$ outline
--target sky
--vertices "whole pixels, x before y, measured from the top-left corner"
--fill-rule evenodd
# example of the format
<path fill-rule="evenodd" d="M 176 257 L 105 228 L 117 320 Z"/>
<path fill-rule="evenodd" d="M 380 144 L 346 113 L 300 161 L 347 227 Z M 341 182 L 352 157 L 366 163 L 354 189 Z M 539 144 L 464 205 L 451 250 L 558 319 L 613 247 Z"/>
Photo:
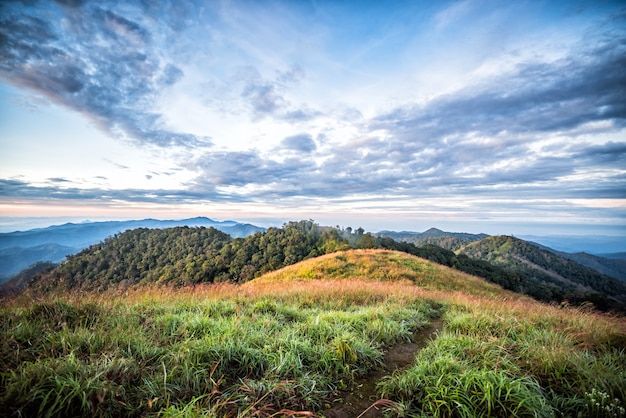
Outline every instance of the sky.
<path fill-rule="evenodd" d="M 0 2 L 0 231 L 49 223 L 53 220 L 172 219 L 201 216 L 279 226 L 290 220 L 311 219 L 326 225 L 362 226 L 367 231 L 439 229 L 496 234 L 587 234 L 626 235 L 626 7 L 622 1 L 519 1 L 473 0 L 451 1 L 207 1 L 7 0 Z"/>

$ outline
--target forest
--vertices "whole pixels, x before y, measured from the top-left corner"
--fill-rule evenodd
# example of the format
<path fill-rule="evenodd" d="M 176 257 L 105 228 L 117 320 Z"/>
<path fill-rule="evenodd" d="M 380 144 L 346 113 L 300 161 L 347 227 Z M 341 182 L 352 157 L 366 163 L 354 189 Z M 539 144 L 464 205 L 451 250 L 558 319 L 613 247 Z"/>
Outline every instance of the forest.
<path fill-rule="evenodd" d="M 211 227 L 180 227 L 161 229 L 140 228 L 117 234 L 70 257 L 66 262 L 37 274 L 26 283 L 26 287 L 44 291 L 59 289 L 79 289 L 89 291 L 103 291 L 113 287 L 123 288 L 148 284 L 183 286 L 205 283 L 227 282 L 240 283 L 303 260 L 346 249 L 375 248 L 402 251 L 485 279 L 506 289 L 527 295 L 544 302 L 568 303 L 576 305 L 591 303 L 600 310 L 625 311 L 626 284 L 576 264 L 555 256 L 550 262 L 556 271 L 540 275 L 521 268 L 519 262 L 497 263 L 502 258 L 493 257 L 489 261 L 478 258 L 479 253 L 490 251 L 489 246 L 501 248 L 497 243 L 508 242 L 507 237 L 491 237 L 468 245 L 456 253 L 433 244 L 418 246 L 412 243 L 400 242 L 388 237 L 378 237 L 359 229 L 321 226 L 311 220 L 286 222 L 280 229 L 275 227 L 243 238 L 232 238 L 227 234 Z M 544 252 L 526 242 L 522 250 L 539 263 Z M 567 282 L 554 277 L 560 273 L 568 276 Z"/>

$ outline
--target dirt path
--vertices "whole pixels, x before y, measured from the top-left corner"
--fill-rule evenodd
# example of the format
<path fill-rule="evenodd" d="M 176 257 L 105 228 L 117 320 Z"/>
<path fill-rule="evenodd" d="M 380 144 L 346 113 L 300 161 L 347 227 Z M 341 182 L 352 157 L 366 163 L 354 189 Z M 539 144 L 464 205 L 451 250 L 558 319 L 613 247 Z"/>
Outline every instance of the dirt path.
<path fill-rule="evenodd" d="M 386 376 L 397 370 L 409 366 L 413 361 L 418 350 L 426 346 L 434 336 L 435 332 L 443 328 L 443 322 L 439 319 L 434 319 L 429 325 L 414 335 L 414 342 L 399 344 L 389 349 L 385 354 L 383 360 L 383 366 L 373 371 L 365 377 L 356 380 L 350 391 L 340 391 L 339 397 L 343 402 L 337 400 L 330 409 L 320 411 L 320 415 L 327 418 L 366 418 L 383 417 L 382 409 L 370 406 L 380 399 L 376 390 L 376 384 Z"/>

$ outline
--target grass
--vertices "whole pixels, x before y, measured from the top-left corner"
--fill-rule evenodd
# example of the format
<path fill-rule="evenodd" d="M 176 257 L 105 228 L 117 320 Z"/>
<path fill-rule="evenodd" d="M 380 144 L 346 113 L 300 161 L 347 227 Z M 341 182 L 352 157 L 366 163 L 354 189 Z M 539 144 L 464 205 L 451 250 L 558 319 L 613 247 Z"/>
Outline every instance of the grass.
<path fill-rule="evenodd" d="M 614 318 L 588 311 L 545 305 L 506 291 L 481 280 L 401 253 L 367 250 L 326 255 L 266 275 L 240 286 L 225 284 L 178 288 L 137 288 L 122 293 L 37 295 L 25 294 L 3 302 L 0 315 L 0 416 L 207 416 L 322 416 L 330 399 L 381 363 L 385 348 L 408 340 L 434 317 L 442 316 L 445 326 L 436 339 L 417 354 L 413 365 L 392 375 L 379 384 L 381 399 L 377 405 L 388 406 L 388 416 L 481 417 L 531 416 L 536 417 L 624 417 L 626 378 L 626 324 L 623 318 Z"/>

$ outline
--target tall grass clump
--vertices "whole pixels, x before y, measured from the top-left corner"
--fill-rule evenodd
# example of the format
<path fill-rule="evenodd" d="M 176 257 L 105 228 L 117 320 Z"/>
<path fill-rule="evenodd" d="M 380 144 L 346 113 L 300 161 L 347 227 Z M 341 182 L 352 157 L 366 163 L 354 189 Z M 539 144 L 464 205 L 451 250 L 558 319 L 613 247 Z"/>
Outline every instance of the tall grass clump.
<path fill-rule="evenodd" d="M 446 298 L 450 304 L 444 316 L 445 329 L 430 345 L 418 354 L 413 366 L 388 378 L 379 385 L 383 395 L 401 404 L 407 415 L 446 417 L 618 417 L 623 416 L 623 407 L 626 396 L 626 347 L 623 343 L 625 320 L 567 308 L 562 309 L 522 299 L 504 304 L 496 300 L 457 295 Z"/>
<path fill-rule="evenodd" d="M 439 315 L 441 305 L 423 298 L 421 292 L 406 284 L 385 286 L 370 281 L 342 282 L 294 286 L 199 286 L 195 289 L 148 288 L 117 295 L 74 294 L 14 300 L 0 308 L 0 383 L 0 416 L 64 416 L 264 416 L 308 413 L 322 409 L 330 395 L 381 363 L 383 349 L 398 342 L 408 340 L 433 317 Z"/>

